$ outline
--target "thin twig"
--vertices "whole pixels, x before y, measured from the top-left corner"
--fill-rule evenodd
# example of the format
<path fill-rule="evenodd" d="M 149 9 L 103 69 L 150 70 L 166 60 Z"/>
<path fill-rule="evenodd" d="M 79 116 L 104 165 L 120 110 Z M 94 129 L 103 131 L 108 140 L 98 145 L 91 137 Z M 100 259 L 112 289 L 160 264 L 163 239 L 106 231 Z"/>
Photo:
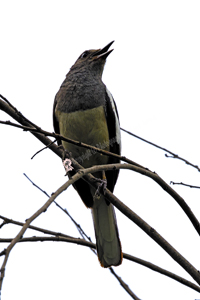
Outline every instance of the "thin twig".
<path fill-rule="evenodd" d="M 36 226 L 30 225 L 29 224 L 28 229 L 36 230 L 34 231 L 42 232 L 42 233 L 51 235 L 67 237 L 68 238 L 72 238 L 71 236 L 58 232 L 53 231 L 41 228 Z M 0 214 L 0 219 L 5 220 L 3 221 L 7 224 L 12 224 L 20 226 L 24 226 L 25 224 L 25 223 L 13 220 L 14 219 L 10 219 L 1 215 Z"/>
<path fill-rule="evenodd" d="M 186 184 L 182 182 L 176 182 L 170 181 L 170 184 L 177 185 L 182 185 L 187 187 L 200 189 L 200 186 L 197 186 Z"/>
<path fill-rule="evenodd" d="M 49 198 L 50 197 L 47 192 L 46 192 L 43 190 L 37 185 L 24 173 L 23 174 L 32 184 L 34 186 L 47 196 Z"/>
<path fill-rule="evenodd" d="M 135 300 L 142 300 L 135 295 L 137 294 L 135 294 L 130 290 L 128 285 L 123 282 L 125 281 L 121 280 L 121 279 L 115 272 L 113 268 L 112 267 L 109 269 L 110 271 L 115 277 L 119 282 L 124 289 L 126 289 L 127 292 L 128 290 L 129 295 Z"/>
<path fill-rule="evenodd" d="M 89 240 L 90 242 L 91 240 L 92 239 L 88 236 L 87 235 L 81 227 L 69 213 L 67 210 L 67 209 L 62 208 L 58 203 L 54 200 L 55 205 L 59 208 L 69 217 L 76 227 L 78 231 L 82 237 L 83 238 L 85 238 Z M 24 173 L 23 174 L 32 184 L 34 186 L 38 189 L 48 197 L 50 197 L 47 192 L 42 189 L 36 184 Z M 91 250 L 94 252 L 94 251 L 92 248 Z"/>
<path fill-rule="evenodd" d="M 134 134 L 131 132 L 122 128 L 119 128 L 123 131 L 129 134 L 130 135 L 135 137 L 141 140 L 146 143 L 147 143 L 155 147 L 171 154 L 171 156 L 170 156 L 166 154 L 164 155 L 169 158 L 173 158 L 181 160 L 185 162 L 186 164 L 191 166 L 195 168 L 200 172 L 200 169 L 198 165 L 195 165 L 191 163 L 187 160 L 183 158 L 169 150 L 160 146 L 145 139 L 135 134 Z"/>
<path fill-rule="evenodd" d="M 56 139 L 53 141 L 48 145 L 44 147 L 35 153 L 31 158 L 32 159 L 38 154 L 42 152 L 43 150 L 47 149 L 53 144 L 56 142 Z"/>

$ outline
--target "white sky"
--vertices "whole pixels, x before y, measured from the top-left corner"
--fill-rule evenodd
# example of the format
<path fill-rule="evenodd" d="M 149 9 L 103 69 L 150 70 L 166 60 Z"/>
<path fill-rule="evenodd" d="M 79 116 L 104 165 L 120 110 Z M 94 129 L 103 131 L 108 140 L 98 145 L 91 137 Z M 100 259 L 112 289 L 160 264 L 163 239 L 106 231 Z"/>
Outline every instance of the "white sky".
<path fill-rule="evenodd" d="M 200 1 L 194 1 L 58 1 L 4 1 L 0 2 L 0 39 L 1 43 L 0 70 L 0 92 L 29 119 L 46 130 L 53 131 L 52 120 L 52 108 L 54 97 L 72 64 L 85 49 L 100 48 L 115 39 L 114 50 L 108 58 L 103 77 L 105 83 L 115 98 L 120 116 L 121 126 L 180 155 L 195 164 L 200 165 L 199 117 L 200 43 Z M 85 247 L 65 243 L 37 242 L 16 245 L 10 255 L 3 284 L 2 300 L 21 299 L 96 299 L 130 299 L 109 271 L 101 268 L 96 257 Z M 67 180 L 60 159 L 48 150 L 44 151 L 31 160 L 32 155 L 44 146 L 30 134 L 4 125 L 0 125 L 1 144 L 0 175 L 1 189 L 0 214 L 22 222 L 33 214 L 47 199 L 44 195 L 33 187 L 23 175 L 24 172 L 37 184 L 49 194 L 55 191 Z M 182 211 L 172 198 L 150 179 L 135 173 L 122 170 L 115 191 L 116 196 L 153 227 L 187 259 L 199 270 L 200 243 L 198 235 Z M 124 260 L 122 265 L 114 269 L 140 299 L 161 300 L 175 299 L 188 300 L 200 299 L 200 294 L 168 278 L 139 265 Z M 168 183 L 172 181 L 200 185 L 200 175 L 197 170 L 177 160 L 165 158 L 164 152 L 122 133 L 123 155 L 158 173 Z M 139 228 L 117 211 L 117 217 L 123 251 L 156 264 L 192 281 L 191 277 Z M 57 199 L 60 205 L 67 208 L 74 218 L 94 241 L 94 235 L 91 214 L 84 206 L 74 190 L 71 188 Z M 79 237 L 76 229 L 72 223 L 53 203 L 50 208 L 35 221 L 33 225 Z M 184 198 L 198 219 L 200 219 L 200 191 L 179 186 L 173 188 Z M 15 237 L 21 228 L 10 225 L 4 227 L 0 232 L 1 237 Z M 0 120 L 11 120 L 9 116 L 0 111 Z M 25 236 L 40 235 L 34 231 L 28 231 Z M 7 244 L 2 244 L 0 251 L 5 248 Z"/>

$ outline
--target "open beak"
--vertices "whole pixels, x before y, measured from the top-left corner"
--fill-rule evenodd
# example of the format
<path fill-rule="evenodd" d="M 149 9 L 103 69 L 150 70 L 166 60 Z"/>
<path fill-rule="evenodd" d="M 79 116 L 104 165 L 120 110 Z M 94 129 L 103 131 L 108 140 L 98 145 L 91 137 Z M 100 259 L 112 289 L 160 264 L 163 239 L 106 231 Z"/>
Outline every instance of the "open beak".
<path fill-rule="evenodd" d="M 93 55 L 95 60 L 98 59 L 102 58 L 104 59 L 108 58 L 106 57 L 115 49 L 112 49 L 108 51 L 108 50 L 110 47 L 114 42 L 115 41 L 112 41 L 103 48 L 99 50 L 96 51 L 96 53 L 95 51 Z"/>

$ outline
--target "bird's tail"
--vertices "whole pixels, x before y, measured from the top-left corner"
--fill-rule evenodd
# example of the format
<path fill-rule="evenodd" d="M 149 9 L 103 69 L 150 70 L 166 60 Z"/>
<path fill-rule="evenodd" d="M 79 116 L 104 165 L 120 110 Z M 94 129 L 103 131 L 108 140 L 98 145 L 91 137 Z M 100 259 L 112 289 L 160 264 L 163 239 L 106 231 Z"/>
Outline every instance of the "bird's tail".
<path fill-rule="evenodd" d="M 121 245 L 119 237 L 117 225 L 114 208 L 112 204 L 107 204 L 102 194 L 99 198 L 94 197 L 94 204 L 92 208 L 92 213 L 95 231 L 98 257 L 102 267 L 117 266 L 121 264 L 122 260 L 122 254 Z"/>

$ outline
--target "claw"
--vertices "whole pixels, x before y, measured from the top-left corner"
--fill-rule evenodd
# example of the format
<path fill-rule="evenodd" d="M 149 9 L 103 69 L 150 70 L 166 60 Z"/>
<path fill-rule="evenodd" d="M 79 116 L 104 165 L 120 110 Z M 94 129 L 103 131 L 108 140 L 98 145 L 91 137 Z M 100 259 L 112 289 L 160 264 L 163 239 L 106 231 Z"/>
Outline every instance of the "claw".
<path fill-rule="evenodd" d="M 71 160 L 67 158 L 67 160 L 66 158 L 63 162 L 64 167 L 66 171 L 66 175 L 69 171 L 73 170 L 72 164 Z"/>
<path fill-rule="evenodd" d="M 100 190 L 102 189 L 104 196 L 106 191 L 107 185 L 107 180 L 105 179 L 100 179 L 96 178 L 96 181 L 99 182 L 98 188 L 97 189 L 95 193 L 95 197 L 100 197 Z"/>

